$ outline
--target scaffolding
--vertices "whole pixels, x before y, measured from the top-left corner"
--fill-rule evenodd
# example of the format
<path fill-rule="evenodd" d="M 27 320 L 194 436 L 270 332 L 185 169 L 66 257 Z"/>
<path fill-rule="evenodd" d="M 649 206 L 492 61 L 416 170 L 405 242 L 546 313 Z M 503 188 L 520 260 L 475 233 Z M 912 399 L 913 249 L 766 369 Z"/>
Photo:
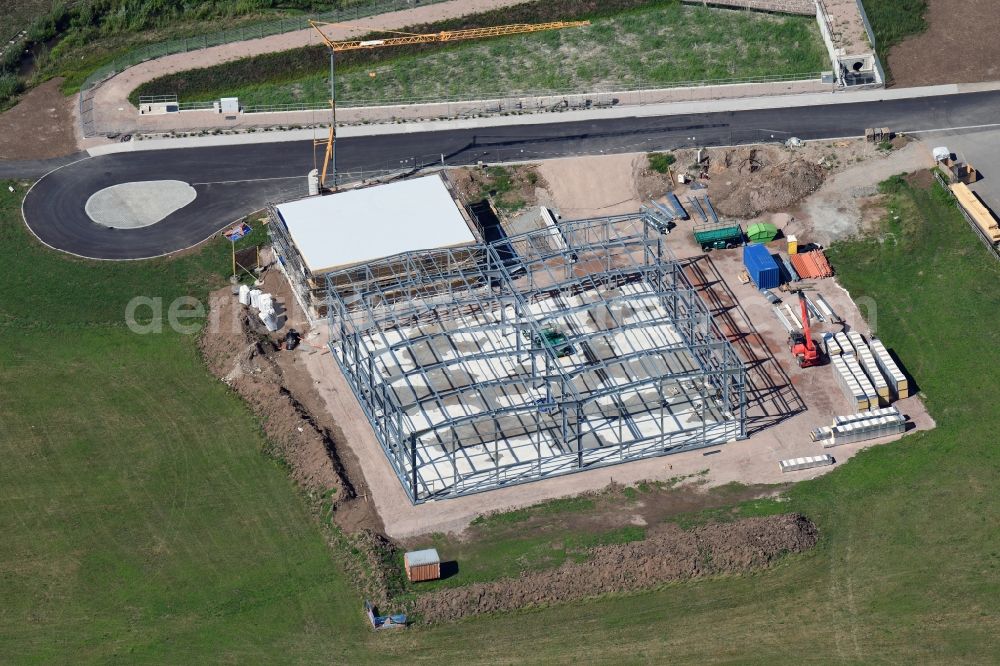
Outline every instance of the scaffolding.
<path fill-rule="evenodd" d="M 642 216 L 561 222 L 557 230 L 545 229 L 473 246 L 399 255 L 326 275 L 331 350 L 366 414 L 389 461 L 412 502 L 462 495 L 632 460 L 713 446 L 746 437 L 746 369 L 660 236 Z"/>

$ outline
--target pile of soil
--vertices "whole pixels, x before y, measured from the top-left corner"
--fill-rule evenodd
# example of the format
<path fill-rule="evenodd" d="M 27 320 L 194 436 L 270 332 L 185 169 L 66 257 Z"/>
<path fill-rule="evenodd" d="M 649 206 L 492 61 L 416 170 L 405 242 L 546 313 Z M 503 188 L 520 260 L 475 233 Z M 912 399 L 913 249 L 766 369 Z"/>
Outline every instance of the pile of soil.
<path fill-rule="evenodd" d="M 753 148 L 742 148 L 725 152 L 719 156 L 713 156 L 709 170 L 709 194 L 718 213 L 731 218 L 752 218 L 766 211 L 774 212 L 786 209 L 818 189 L 824 181 L 825 171 L 821 166 L 798 157 L 782 156 L 779 151 Z"/>
<path fill-rule="evenodd" d="M 818 540 L 818 530 L 810 520 L 798 513 L 747 519 L 729 523 L 713 523 L 685 531 L 673 524 L 665 524 L 652 529 L 645 540 L 626 544 L 595 547 L 590 552 L 591 558 L 583 563 L 567 562 L 555 570 L 524 574 L 517 578 L 442 590 L 419 596 L 415 603 L 415 610 L 425 622 L 444 622 L 484 613 L 509 611 L 529 606 L 576 600 L 600 595 L 653 588 L 668 582 L 719 574 L 742 573 L 766 567 L 784 554 L 802 552 L 812 548 Z"/>
<path fill-rule="evenodd" d="M 476 167 L 449 169 L 446 173 L 462 203 L 469 204 L 479 202 L 494 192 L 499 205 L 515 205 L 523 202 L 523 207 L 529 208 L 538 205 L 538 192 L 546 189 L 546 183 L 534 165 L 506 165 L 495 168 L 487 167 L 481 169 Z M 498 184 L 505 185 L 509 178 L 509 187 L 506 191 L 498 192 Z"/>

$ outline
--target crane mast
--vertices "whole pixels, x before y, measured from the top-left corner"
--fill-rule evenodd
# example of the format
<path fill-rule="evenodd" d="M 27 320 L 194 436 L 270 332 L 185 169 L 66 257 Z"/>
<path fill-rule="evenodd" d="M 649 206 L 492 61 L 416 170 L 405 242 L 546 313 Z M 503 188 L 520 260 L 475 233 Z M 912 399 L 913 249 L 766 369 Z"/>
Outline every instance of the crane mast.
<path fill-rule="evenodd" d="M 330 54 L 330 95 L 331 121 L 328 138 L 314 141 L 314 147 L 326 146 L 322 169 L 320 173 L 320 189 L 326 188 L 327 174 L 332 165 L 332 190 L 337 190 L 336 153 L 335 143 L 336 139 L 336 53 L 363 50 L 428 43 L 445 43 L 569 28 L 591 25 L 589 21 L 554 22 L 535 24 L 517 24 L 420 34 L 398 33 L 402 36 L 379 39 L 334 41 L 323 32 L 323 27 L 338 24 L 309 20 L 310 24 L 320 35 Z"/>

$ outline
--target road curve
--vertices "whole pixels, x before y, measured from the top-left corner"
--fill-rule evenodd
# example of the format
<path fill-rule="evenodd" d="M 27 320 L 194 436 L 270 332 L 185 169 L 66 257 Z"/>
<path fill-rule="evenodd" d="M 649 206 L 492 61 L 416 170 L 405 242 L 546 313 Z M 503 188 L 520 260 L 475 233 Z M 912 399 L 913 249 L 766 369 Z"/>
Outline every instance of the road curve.
<path fill-rule="evenodd" d="M 178 251 L 199 243 L 242 216 L 259 209 L 268 202 L 306 192 L 305 174 L 314 166 L 311 141 L 290 142 L 119 153 L 83 159 L 50 172 L 36 183 L 24 200 L 23 211 L 26 224 L 41 241 L 56 249 L 89 258 L 118 260 L 148 258 Z M 338 161 L 341 171 L 444 163 L 449 165 L 551 158 L 572 155 L 670 149 L 691 146 L 717 146 L 781 140 L 789 136 L 812 139 L 860 136 L 866 127 L 887 126 L 898 132 L 974 126 L 1000 122 L 1000 90 L 923 98 L 681 116 L 628 118 L 347 138 L 338 141 Z M 153 226 L 129 230 L 110 229 L 92 222 L 84 210 L 85 201 L 96 191 L 122 182 L 174 179 L 191 183 L 197 192 L 196 200 Z"/>

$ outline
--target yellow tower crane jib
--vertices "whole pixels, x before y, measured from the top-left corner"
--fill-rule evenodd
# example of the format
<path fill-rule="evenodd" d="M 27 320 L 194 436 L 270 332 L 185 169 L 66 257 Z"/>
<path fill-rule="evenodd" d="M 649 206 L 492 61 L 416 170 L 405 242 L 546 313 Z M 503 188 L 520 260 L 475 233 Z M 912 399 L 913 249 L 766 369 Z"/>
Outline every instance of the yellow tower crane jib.
<path fill-rule="evenodd" d="M 314 140 L 314 148 L 325 144 L 326 148 L 323 166 L 320 175 L 320 188 L 325 188 L 328 171 L 332 160 L 334 171 L 334 191 L 337 187 L 336 174 L 335 145 L 336 135 L 336 102 L 333 90 L 334 62 L 333 53 L 428 43 L 437 43 L 461 41 L 587 26 L 591 25 L 589 21 L 566 21 L 535 24 L 514 24 L 422 34 L 412 34 L 395 32 L 401 36 L 378 39 L 333 41 L 325 33 L 321 27 L 340 24 L 309 20 L 309 24 L 318 32 L 331 53 L 331 97 L 330 102 L 332 117 L 328 139 Z"/>

